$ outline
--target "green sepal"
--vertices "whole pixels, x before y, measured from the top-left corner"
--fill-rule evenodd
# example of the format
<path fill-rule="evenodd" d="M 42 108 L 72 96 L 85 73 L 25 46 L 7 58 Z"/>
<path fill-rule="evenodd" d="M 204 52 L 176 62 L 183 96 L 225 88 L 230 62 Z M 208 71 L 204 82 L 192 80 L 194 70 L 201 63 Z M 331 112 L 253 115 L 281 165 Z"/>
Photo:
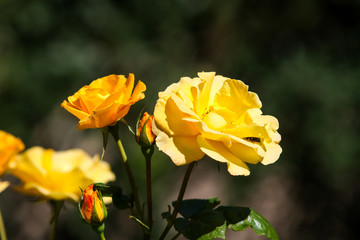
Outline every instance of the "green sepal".
<path fill-rule="evenodd" d="M 134 136 L 135 134 L 132 128 L 131 127 L 124 118 L 121 118 L 119 121 L 125 125 L 125 127 L 126 125 L 128 129 Z"/>
<path fill-rule="evenodd" d="M 102 203 L 102 207 L 103 217 L 102 219 L 99 219 L 98 212 L 97 212 L 95 207 L 96 205 L 94 200 L 92 215 L 91 218 L 91 225 L 94 226 L 98 226 L 103 224 L 103 222 L 107 217 L 107 209 L 103 200 L 103 198 L 100 190 L 94 189 L 95 190 L 96 190 L 97 195 L 98 199 L 100 199 Z"/>
<path fill-rule="evenodd" d="M 146 159 L 151 159 L 152 156 L 154 152 L 154 145 L 150 145 L 152 146 L 141 146 L 141 150 L 143 155 L 145 158 Z"/>
<path fill-rule="evenodd" d="M 101 192 L 102 196 L 106 197 L 110 197 L 115 193 L 121 191 L 122 191 L 120 187 L 106 184 L 102 183 L 94 183 L 93 186 L 93 190 L 99 190 Z"/>
<path fill-rule="evenodd" d="M 99 225 L 91 225 L 92 229 L 99 235 L 103 233 L 105 229 L 105 224 L 103 223 Z"/>
<path fill-rule="evenodd" d="M 148 137 L 146 133 L 147 133 L 147 121 L 148 123 L 150 116 L 144 123 L 144 124 L 140 133 L 139 140 L 140 145 L 144 147 L 150 147 L 153 143 L 150 142 Z"/>

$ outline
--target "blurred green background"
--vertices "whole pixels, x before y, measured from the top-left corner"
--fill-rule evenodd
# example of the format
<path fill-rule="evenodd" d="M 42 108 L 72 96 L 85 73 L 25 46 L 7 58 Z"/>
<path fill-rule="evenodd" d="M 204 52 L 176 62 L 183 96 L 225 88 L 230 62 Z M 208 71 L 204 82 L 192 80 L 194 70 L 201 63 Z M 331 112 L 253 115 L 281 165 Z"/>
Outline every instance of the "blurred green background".
<path fill-rule="evenodd" d="M 214 71 L 224 76 L 243 80 L 261 99 L 264 113 L 279 118 L 283 152 L 276 164 L 268 166 L 251 166 L 252 174 L 248 177 L 231 177 L 224 166 L 205 158 L 195 168 L 185 198 L 201 198 L 218 196 L 225 205 L 250 206 L 265 216 L 276 229 L 281 239 L 357 239 L 360 189 L 359 133 L 360 81 L 360 2 L 355 0 L 280 0 L 276 1 L 258 0 L 229 1 L 209 0 L 198 1 L 184 0 L 135 0 L 131 1 L 91 0 L 76 1 L 70 0 L 0 0 L 0 128 L 22 139 L 28 148 L 35 145 L 62 150 L 79 146 L 92 154 L 101 153 L 101 132 L 96 130 L 76 131 L 77 119 L 60 107 L 61 102 L 84 85 L 104 75 L 134 73 L 137 80 L 142 80 L 147 85 L 146 98 L 132 108 L 126 119 L 133 126 L 141 109 L 152 112 L 158 93 L 184 76 L 195 77 L 199 71 Z M 47 239 L 50 231 L 50 207 L 44 203 L 33 203 L 31 199 L 9 189 L 1 195 L 0 202 L 9 239 Z M 177 167 L 164 154 L 157 152 L 153 160 L 154 187 L 156 234 L 163 228 L 160 212 L 166 211 L 168 203 L 175 199 L 185 167 Z M 58 239 L 98 239 L 89 227 L 82 223 L 74 205 L 68 204 L 61 214 Z M 142 239 L 136 225 L 128 219 L 127 212 L 116 211 L 111 207 L 106 229 L 108 239 Z M 131 163 L 139 182 L 140 191 L 144 189 L 144 163 L 138 147 L 133 143 L 131 134 L 124 128 L 122 134 Z M 129 191 L 115 146 L 110 144 L 106 157 L 118 175 L 118 183 Z M 264 239 L 248 231 L 229 236 L 228 239 Z"/>

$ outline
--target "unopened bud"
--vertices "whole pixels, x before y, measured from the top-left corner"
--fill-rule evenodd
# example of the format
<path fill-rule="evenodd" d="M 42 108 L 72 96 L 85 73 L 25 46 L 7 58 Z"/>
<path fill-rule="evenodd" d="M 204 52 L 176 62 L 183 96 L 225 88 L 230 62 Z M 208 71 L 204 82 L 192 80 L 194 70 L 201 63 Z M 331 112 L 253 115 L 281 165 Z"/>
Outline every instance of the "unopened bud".
<path fill-rule="evenodd" d="M 104 203 L 103 198 L 101 193 L 98 189 L 94 189 L 94 185 L 90 185 L 83 191 L 81 199 L 79 203 L 79 208 L 82 216 L 85 221 L 90 224 L 94 227 L 102 225 L 103 221 L 107 216 L 107 212 L 106 207 Z"/>
<path fill-rule="evenodd" d="M 152 124 L 154 116 L 150 115 L 146 112 L 142 115 L 144 116 L 140 119 L 139 120 L 136 127 L 136 141 L 143 147 L 150 147 L 154 144 L 155 138 L 155 136 L 153 132 L 152 131 Z"/>

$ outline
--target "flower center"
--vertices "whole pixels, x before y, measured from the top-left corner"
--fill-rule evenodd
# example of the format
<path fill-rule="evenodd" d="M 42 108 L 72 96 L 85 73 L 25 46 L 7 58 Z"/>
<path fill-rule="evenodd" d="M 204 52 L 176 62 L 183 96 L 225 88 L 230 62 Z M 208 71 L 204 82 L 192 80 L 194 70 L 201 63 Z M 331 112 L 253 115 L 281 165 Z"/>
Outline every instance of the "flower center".
<path fill-rule="evenodd" d="M 227 121 L 220 115 L 217 113 L 213 111 L 210 111 L 204 116 L 203 121 L 207 124 L 209 128 L 216 130 L 220 129 L 226 126 L 227 125 Z"/>

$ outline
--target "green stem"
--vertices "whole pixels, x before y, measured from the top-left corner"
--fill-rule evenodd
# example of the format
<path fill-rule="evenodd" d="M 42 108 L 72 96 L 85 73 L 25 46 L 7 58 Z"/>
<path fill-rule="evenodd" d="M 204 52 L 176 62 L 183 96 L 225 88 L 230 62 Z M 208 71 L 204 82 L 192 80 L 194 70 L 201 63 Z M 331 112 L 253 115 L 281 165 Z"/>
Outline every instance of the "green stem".
<path fill-rule="evenodd" d="M 50 202 L 52 209 L 52 214 L 53 214 L 52 218 L 50 222 L 52 224 L 50 236 L 50 240 L 54 240 L 56 239 L 56 235 L 58 223 L 58 217 L 61 209 L 64 203 L 64 201 L 51 200 Z"/>
<path fill-rule="evenodd" d="M 153 224 L 152 209 L 152 197 L 151 180 L 151 159 L 146 159 L 146 173 L 147 191 L 147 199 L 148 205 L 147 203 L 148 211 L 148 224 L 151 230 Z"/>
<path fill-rule="evenodd" d="M 5 227 L 4 224 L 1 212 L 0 210 L 0 234 L 1 240 L 7 240 Z"/>
<path fill-rule="evenodd" d="M 110 127 L 109 129 L 116 142 L 126 171 L 130 184 L 133 193 L 137 215 L 138 218 L 142 218 L 142 210 L 140 202 L 136 184 L 132 171 L 129 164 L 127 160 L 127 156 L 125 152 L 124 148 L 118 134 L 118 129 L 116 124 L 114 127 Z"/>
<path fill-rule="evenodd" d="M 154 149 L 154 147 L 152 146 L 150 147 L 142 147 L 141 149 L 146 161 L 146 182 L 147 196 L 147 200 L 148 220 L 148 225 L 151 231 L 153 224 L 152 204 L 152 193 L 151 174 L 151 159 Z"/>
<path fill-rule="evenodd" d="M 108 127 L 104 127 L 100 130 L 102 130 L 103 140 L 103 150 L 101 156 L 101 161 L 103 160 L 105 153 L 108 141 Z"/>
<path fill-rule="evenodd" d="M 106 240 L 105 237 L 104 232 L 100 232 L 102 233 L 99 233 L 99 236 L 100 240 Z"/>
<path fill-rule="evenodd" d="M 191 162 L 188 167 L 184 176 L 183 180 L 175 206 L 170 220 L 167 225 L 159 239 L 159 240 L 163 240 L 173 225 L 180 208 L 183 198 L 186 188 L 188 181 L 190 177 L 191 172 L 195 164 L 195 162 Z"/>

